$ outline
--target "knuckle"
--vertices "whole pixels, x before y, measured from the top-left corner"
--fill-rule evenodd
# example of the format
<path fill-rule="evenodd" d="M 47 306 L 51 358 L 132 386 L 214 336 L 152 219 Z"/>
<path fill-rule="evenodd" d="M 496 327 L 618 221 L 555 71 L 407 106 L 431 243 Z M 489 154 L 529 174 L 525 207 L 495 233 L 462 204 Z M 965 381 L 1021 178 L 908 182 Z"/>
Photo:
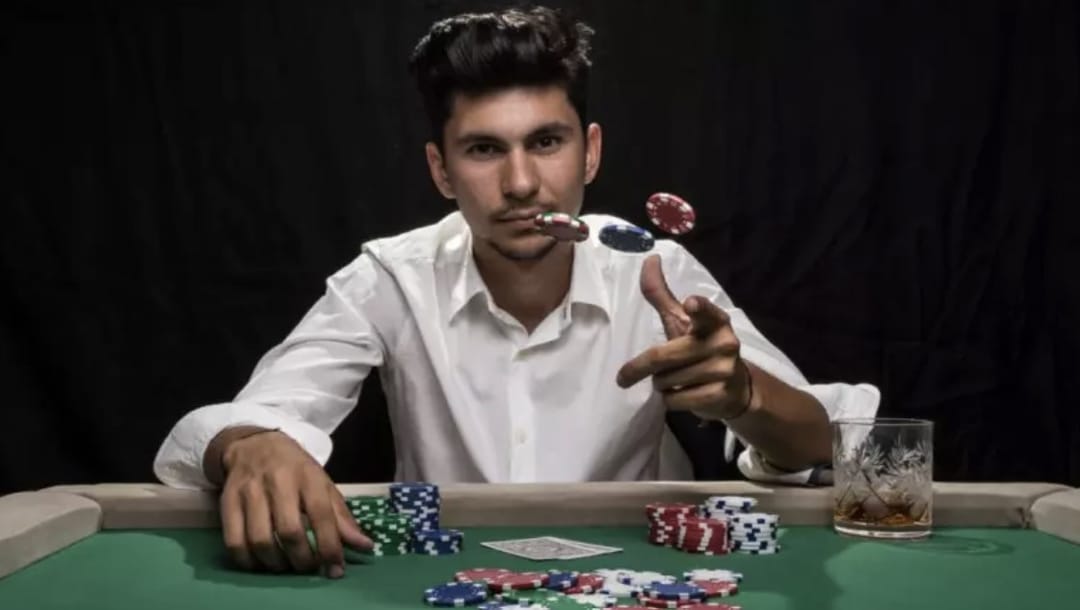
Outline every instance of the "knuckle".
<path fill-rule="evenodd" d="M 298 544 L 302 542 L 306 542 L 306 533 L 302 527 L 296 523 L 288 523 L 281 526 L 277 529 L 277 536 L 284 544 L 293 545 Z"/>

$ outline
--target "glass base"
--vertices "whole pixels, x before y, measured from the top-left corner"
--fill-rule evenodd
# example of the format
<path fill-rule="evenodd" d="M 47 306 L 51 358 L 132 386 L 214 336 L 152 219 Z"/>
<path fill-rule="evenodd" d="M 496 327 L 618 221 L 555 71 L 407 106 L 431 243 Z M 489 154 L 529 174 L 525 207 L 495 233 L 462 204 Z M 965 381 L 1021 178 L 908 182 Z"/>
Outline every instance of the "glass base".
<path fill-rule="evenodd" d="M 834 523 L 834 528 L 836 532 L 846 536 L 861 538 L 895 540 L 921 540 L 931 536 L 931 529 L 930 525 L 904 526 L 888 526 L 872 524 Z"/>

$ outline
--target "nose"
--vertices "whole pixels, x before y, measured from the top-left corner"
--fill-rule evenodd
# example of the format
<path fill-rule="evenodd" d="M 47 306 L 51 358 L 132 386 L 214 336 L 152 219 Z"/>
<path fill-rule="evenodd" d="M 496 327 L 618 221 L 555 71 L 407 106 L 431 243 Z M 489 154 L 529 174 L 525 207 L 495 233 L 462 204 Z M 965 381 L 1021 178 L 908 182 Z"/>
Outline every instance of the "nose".
<path fill-rule="evenodd" d="M 530 200 L 536 193 L 539 187 L 539 179 L 535 162 L 525 150 L 514 150 L 506 156 L 506 160 L 503 170 L 503 183 L 502 188 L 505 196 L 510 199 L 522 201 Z"/>

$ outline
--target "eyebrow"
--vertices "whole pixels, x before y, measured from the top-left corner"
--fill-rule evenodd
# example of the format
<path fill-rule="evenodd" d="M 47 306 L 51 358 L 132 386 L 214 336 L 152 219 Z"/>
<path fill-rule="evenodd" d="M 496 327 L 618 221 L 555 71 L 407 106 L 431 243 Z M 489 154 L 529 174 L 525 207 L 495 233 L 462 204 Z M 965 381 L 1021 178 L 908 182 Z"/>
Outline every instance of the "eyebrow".
<path fill-rule="evenodd" d="M 566 135 L 573 132 L 573 128 L 569 124 L 559 121 L 553 121 L 541 125 L 529 132 L 525 139 L 530 140 L 547 135 Z M 503 138 L 491 133 L 478 131 L 464 133 L 453 141 L 458 146 L 466 146 L 470 144 L 481 142 L 493 142 L 500 143 L 504 142 Z"/>

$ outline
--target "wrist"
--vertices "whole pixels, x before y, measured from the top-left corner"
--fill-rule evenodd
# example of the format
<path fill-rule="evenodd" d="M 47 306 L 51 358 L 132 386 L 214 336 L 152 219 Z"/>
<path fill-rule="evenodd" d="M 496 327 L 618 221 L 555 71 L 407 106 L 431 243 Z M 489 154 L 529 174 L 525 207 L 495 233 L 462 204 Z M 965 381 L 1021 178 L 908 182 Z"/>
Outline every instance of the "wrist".
<path fill-rule="evenodd" d="M 235 458 L 235 453 L 240 441 L 262 433 L 276 431 L 275 429 L 244 425 L 226 428 L 217 434 L 208 445 L 204 455 L 203 464 L 204 474 L 210 482 L 218 486 L 223 485 L 229 470 Z"/>

